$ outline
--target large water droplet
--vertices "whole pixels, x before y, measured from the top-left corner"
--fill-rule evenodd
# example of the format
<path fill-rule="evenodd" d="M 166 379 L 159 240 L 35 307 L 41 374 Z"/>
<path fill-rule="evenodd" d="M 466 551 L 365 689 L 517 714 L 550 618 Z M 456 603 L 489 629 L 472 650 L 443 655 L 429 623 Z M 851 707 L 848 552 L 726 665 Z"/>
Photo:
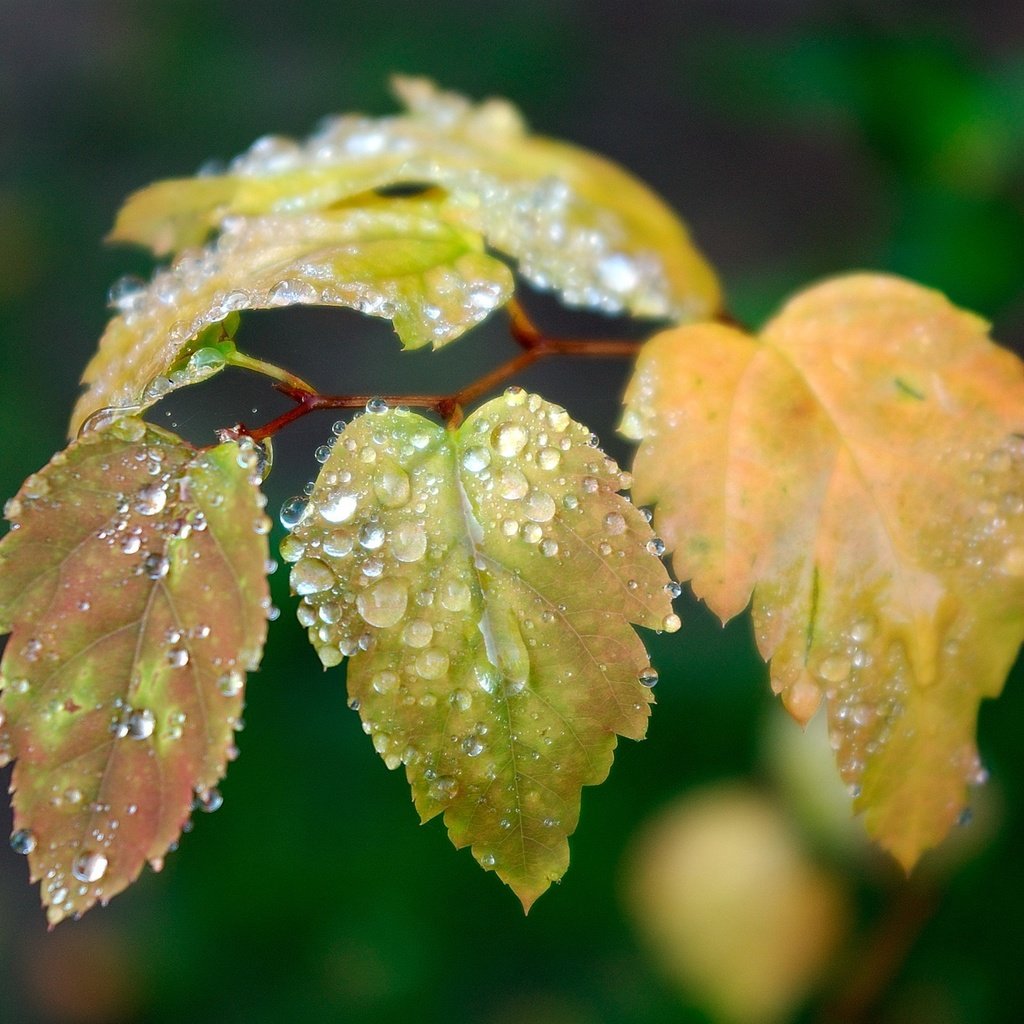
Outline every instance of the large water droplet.
<path fill-rule="evenodd" d="M 280 511 L 279 517 L 281 523 L 286 529 L 291 530 L 298 526 L 308 513 L 308 498 L 297 496 L 285 502 Z"/>
<path fill-rule="evenodd" d="M 510 468 L 502 471 L 497 480 L 498 493 L 507 500 L 520 500 L 529 492 L 529 484 L 524 474 L 516 468 Z"/>
<path fill-rule="evenodd" d="M 170 566 L 170 562 L 164 555 L 157 553 L 150 553 L 143 561 L 142 566 L 144 574 L 151 580 L 158 580 L 164 578 L 168 574 Z"/>
<path fill-rule="evenodd" d="M 356 602 L 358 612 L 368 624 L 382 628 L 394 625 L 401 620 L 406 610 L 408 599 L 408 592 L 405 585 L 396 580 L 384 579 L 368 589 L 359 593 Z"/>
<path fill-rule="evenodd" d="M 146 739 L 154 734 L 156 723 L 156 717 L 150 709 L 142 709 L 131 712 L 127 721 L 127 736 L 132 739 L 139 740 Z"/>
<path fill-rule="evenodd" d="M 551 495 L 544 491 L 532 490 L 523 503 L 523 511 L 528 519 L 538 523 L 550 521 L 556 513 L 556 504 Z"/>
<path fill-rule="evenodd" d="M 485 469 L 491 463 L 491 456 L 490 451 L 486 448 L 478 446 L 468 449 L 463 456 L 462 463 L 464 468 L 470 472 L 477 473 Z"/>
<path fill-rule="evenodd" d="M 99 852 L 91 851 L 85 851 L 74 859 L 72 866 L 72 873 L 79 881 L 92 884 L 101 880 L 107 871 L 108 861 L 105 855 Z"/>
<path fill-rule="evenodd" d="M 422 558 L 427 548 L 427 535 L 423 526 L 411 521 L 405 521 L 397 525 L 394 529 L 391 542 L 391 552 L 396 559 L 403 562 L 415 562 Z"/>
<path fill-rule="evenodd" d="M 304 596 L 329 590 L 335 584 L 335 576 L 328 566 L 317 558 L 304 558 L 297 562 L 292 569 L 290 578 L 293 591 L 300 596 Z"/>
<path fill-rule="evenodd" d="M 167 493 L 162 485 L 155 484 L 144 488 L 137 493 L 135 504 L 135 510 L 143 515 L 149 516 L 159 514 L 164 508 L 167 501 Z"/>
<path fill-rule="evenodd" d="M 420 652 L 415 661 L 415 669 L 422 678 L 429 679 L 437 679 L 442 677 L 447 673 L 449 666 L 449 655 L 439 648 L 431 647 Z"/>
<path fill-rule="evenodd" d="M 374 491 L 380 503 L 385 507 L 392 508 L 401 507 L 408 502 L 411 492 L 411 485 L 409 475 L 400 467 L 392 465 L 380 468 L 375 474 L 373 480 Z"/>
<path fill-rule="evenodd" d="M 356 510 L 358 502 L 355 494 L 341 489 L 337 489 L 326 494 L 319 502 L 318 509 L 320 516 L 329 523 L 340 523 L 348 521 Z"/>
<path fill-rule="evenodd" d="M 528 432 L 520 423 L 506 422 L 495 428 L 491 436 L 492 447 L 503 457 L 510 458 L 519 454 L 526 445 L 528 440 Z"/>

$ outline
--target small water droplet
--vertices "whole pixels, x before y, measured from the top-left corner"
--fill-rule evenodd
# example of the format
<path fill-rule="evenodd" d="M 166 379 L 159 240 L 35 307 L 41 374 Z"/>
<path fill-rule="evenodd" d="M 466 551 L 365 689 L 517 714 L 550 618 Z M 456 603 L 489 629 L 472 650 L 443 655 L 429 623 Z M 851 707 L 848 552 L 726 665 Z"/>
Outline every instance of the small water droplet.
<path fill-rule="evenodd" d="M 32 853 L 36 848 L 37 844 L 37 840 L 33 832 L 27 829 L 21 829 L 14 832 L 10 838 L 10 845 L 13 851 L 20 855 L 27 855 Z"/>
<path fill-rule="evenodd" d="M 170 566 L 170 562 L 164 555 L 157 553 L 150 553 L 143 561 L 142 566 L 144 574 L 151 580 L 159 580 L 167 576 Z"/>

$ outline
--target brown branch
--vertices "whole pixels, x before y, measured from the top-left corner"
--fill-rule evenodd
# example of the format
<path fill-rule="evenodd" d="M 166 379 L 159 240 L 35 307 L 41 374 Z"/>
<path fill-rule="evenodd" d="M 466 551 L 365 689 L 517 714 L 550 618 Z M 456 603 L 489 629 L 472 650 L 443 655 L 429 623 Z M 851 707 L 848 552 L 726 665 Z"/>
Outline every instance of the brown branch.
<path fill-rule="evenodd" d="M 513 300 L 509 305 L 510 333 L 524 351 L 456 391 L 446 394 L 416 394 L 382 395 L 350 394 L 324 395 L 310 389 L 278 382 L 277 389 L 295 402 L 294 407 L 264 425 L 250 429 L 239 423 L 226 434 L 234 437 L 247 436 L 262 442 L 290 424 L 314 411 L 360 408 L 373 398 L 378 398 L 390 405 L 402 405 L 428 409 L 434 412 L 453 429 L 461 423 L 465 406 L 491 391 L 539 360 L 554 355 L 574 357 L 607 358 L 633 357 L 638 349 L 639 342 L 622 340 L 578 339 L 553 339 L 545 337 L 528 317 L 520 305 Z"/>

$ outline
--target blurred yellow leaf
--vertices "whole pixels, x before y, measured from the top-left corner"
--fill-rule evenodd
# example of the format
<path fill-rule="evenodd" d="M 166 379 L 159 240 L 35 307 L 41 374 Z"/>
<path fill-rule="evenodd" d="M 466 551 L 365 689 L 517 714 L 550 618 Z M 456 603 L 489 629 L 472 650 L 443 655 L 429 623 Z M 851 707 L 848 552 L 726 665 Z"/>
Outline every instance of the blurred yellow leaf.
<path fill-rule="evenodd" d="M 797 720 L 808 721 L 824 694 L 839 771 L 854 793 L 869 832 L 909 869 L 923 850 L 938 843 L 965 807 L 966 785 L 984 779 L 973 737 L 979 701 L 998 694 L 1024 636 L 1024 367 L 1014 355 L 990 343 L 983 320 L 952 306 L 942 295 L 894 277 L 856 274 L 811 288 L 791 301 L 757 339 L 722 325 L 696 325 L 662 333 L 646 346 L 629 389 L 623 430 L 641 442 L 634 467 L 636 500 L 657 503 L 656 526 L 674 552 L 674 568 L 724 621 L 740 612 L 751 599 L 759 650 L 771 663 L 773 685 Z"/>
<path fill-rule="evenodd" d="M 333 119 L 303 144 L 282 138 L 262 138 L 234 162 L 226 175 L 158 182 L 130 197 L 118 217 L 110 239 L 143 244 L 162 254 L 200 243 L 230 217 L 326 209 L 370 191 L 393 186 L 435 185 L 474 209 L 474 224 L 491 247 L 517 260 L 521 274 L 539 287 L 556 290 L 568 304 L 685 321 L 712 316 L 721 304 L 718 280 L 672 211 L 642 183 L 616 165 L 586 150 L 528 133 L 517 110 L 502 99 L 475 105 L 420 78 L 395 78 L 395 90 L 408 108 L 407 114 L 375 119 L 352 115 Z"/>
<path fill-rule="evenodd" d="M 754 791 L 734 784 L 721 784 L 691 795 L 662 812 L 634 843 L 627 882 L 627 900 L 637 926 L 666 974 L 682 986 L 684 993 L 708 1009 L 715 1021 L 725 1024 L 769 1024 L 787 1019 L 821 977 L 848 925 L 847 900 L 836 881 L 809 860 L 777 806 Z"/>

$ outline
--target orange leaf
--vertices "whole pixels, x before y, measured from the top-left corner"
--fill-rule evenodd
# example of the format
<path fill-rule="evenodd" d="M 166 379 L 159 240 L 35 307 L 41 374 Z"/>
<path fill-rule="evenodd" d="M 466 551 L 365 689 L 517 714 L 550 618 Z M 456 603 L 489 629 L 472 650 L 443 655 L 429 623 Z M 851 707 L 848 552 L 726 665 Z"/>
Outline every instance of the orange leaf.
<path fill-rule="evenodd" d="M 723 620 L 740 613 L 751 599 L 759 650 L 771 664 L 772 684 L 796 719 L 806 723 L 825 697 L 838 764 L 872 835 L 908 868 L 945 835 L 964 807 L 967 785 L 983 779 L 973 736 L 980 698 L 998 694 L 1024 635 L 1024 367 L 1014 355 L 990 343 L 984 322 L 923 287 L 882 275 L 855 275 L 824 283 L 793 299 L 756 339 L 720 324 L 687 326 L 663 333 L 646 346 L 627 396 L 623 431 L 642 442 L 634 466 L 636 500 L 657 503 L 656 526 L 674 552 L 674 568 Z"/>

